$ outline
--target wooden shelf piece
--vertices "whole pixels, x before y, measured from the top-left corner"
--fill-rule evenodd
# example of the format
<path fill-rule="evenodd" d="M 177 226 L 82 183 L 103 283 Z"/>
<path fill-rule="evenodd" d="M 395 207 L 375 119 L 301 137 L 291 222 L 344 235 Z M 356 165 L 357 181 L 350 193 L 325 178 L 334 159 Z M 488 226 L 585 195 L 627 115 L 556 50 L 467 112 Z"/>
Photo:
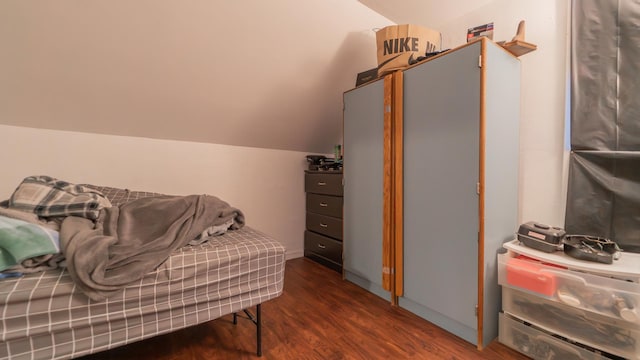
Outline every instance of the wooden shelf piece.
<path fill-rule="evenodd" d="M 537 49 L 537 45 L 518 40 L 514 40 L 506 43 L 501 43 L 500 45 L 515 56 L 518 57 L 522 55 L 526 54 Z"/>

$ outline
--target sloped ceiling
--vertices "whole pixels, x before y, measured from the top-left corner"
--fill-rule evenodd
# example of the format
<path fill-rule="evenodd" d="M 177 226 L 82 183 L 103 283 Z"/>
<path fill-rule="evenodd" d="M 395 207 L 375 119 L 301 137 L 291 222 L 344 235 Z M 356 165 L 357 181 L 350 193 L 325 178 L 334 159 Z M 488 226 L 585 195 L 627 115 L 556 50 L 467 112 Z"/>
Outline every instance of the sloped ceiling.
<path fill-rule="evenodd" d="M 75 0 L 44 1 L 2 0 L 0 7 L 0 124 L 75 131 L 325 153 L 342 139 L 342 93 L 354 86 L 357 73 L 376 66 L 374 29 L 389 25 L 391 21 L 355 0 L 189 1 L 163 0 L 95 1 Z"/>
<path fill-rule="evenodd" d="M 359 0 L 361 3 L 396 23 L 397 24 L 414 24 L 427 27 L 438 28 L 438 25 L 446 23 L 464 14 L 480 8 L 496 0 L 456 0 L 452 1 L 430 0 L 396 0 L 392 1 L 384 0 Z"/>

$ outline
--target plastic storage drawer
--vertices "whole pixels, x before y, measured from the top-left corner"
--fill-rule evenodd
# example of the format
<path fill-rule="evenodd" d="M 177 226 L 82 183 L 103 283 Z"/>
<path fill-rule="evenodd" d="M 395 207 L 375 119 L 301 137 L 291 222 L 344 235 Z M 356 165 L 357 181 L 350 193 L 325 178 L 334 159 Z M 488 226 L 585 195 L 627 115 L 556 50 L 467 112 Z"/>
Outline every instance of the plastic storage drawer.
<path fill-rule="evenodd" d="M 592 351 L 577 344 L 573 344 L 556 337 L 541 330 L 525 324 L 504 314 L 499 314 L 499 342 L 515 350 L 536 360 L 546 360 L 550 359 L 569 360 L 607 360 L 608 358 Z"/>
<path fill-rule="evenodd" d="M 605 316 L 635 324 L 640 326 L 640 284 L 566 269 L 527 258 L 513 257 L 508 254 L 498 254 L 498 283 L 504 287 L 527 291 L 555 302 L 565 304 Z"/>
<path fill-rule="evenodd" d="M 640 359 L 640 326 L 632 323 L 589 312 L 525 292 L 503 286 L 502 291 L 503 311 L 518 318 L 522 319 L 547 331 L 588 346 L 593 347 L 612 354 L 630 359 Z"/>

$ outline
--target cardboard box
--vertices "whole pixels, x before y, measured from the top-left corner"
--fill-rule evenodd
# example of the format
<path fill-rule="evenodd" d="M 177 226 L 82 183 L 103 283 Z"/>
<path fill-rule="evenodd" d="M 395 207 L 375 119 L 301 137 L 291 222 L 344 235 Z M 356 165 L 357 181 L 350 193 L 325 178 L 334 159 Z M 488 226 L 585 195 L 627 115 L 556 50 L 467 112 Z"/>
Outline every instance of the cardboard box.
<path fill-rule="evenodd" d="M 416 59 L 429 53 L 441 50 L 441 36 L 440 32 L 417 25 L 407 24 L 403 25 L 396 25 L 384 27 L 376 32 L 378 71 L 378 77 L 387 73 L 405 68 L 414 63 Z"/>

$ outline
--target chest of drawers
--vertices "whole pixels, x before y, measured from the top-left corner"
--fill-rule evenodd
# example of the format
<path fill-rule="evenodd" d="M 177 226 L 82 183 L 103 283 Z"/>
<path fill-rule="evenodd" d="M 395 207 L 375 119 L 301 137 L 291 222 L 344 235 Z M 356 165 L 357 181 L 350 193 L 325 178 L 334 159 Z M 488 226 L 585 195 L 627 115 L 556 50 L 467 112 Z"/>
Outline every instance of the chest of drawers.
<path fill-rule="evenodd" d="M 342 218 L 343 196 L 342 172 L 334 171 L 305 171 L 306 210 L 306 228 L 304 236 L 304 255 L 309 258 L 338 272 L 342 272 Z"/>

